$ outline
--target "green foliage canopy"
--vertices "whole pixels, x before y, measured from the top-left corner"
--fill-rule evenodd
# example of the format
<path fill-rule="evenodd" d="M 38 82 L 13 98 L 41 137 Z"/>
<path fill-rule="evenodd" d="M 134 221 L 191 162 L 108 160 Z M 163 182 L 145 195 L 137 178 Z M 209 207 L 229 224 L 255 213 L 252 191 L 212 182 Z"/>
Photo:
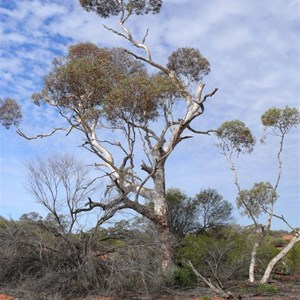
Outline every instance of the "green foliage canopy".
<path fill-rule="evenodd" d="M 111 16 L 115 16 L 125 12 L 130 15 L 132 14 L 141 15 L 150 13 L 155 14 L 159 13 L 163 2 L 162 0 L 126 0 L 128 1 L 122 0 L 80 0 L 80 4 L 85 10 L 94 12 L 98 15 L 103 18 L 107 18 Z"/>
<path fill-rule="evenodd" d="M 197 207 L 198 217 L 201 221 L 202 225 L 202 231 L 207 228 L 211 228 L 223 225 L 231 220 L 231 216 L 233 208 L 232 204 L 228 201 L 223 198 L 215 189 L 203 189 L 200 193 L 196 195 L 196 203 Z"/>
<path fill-rule="evenodd" d="M 178 189 L 169 189 L 167 192 L 166 197 L 169 209 L 171 228 L 172 233 L 182 238 L 185 234 L 195 232 L 199 234 L 203 233 L 207 228 L 214 228 L 225 224 L 230 221 L 233 207 L 232 207 L 231 203 L 226 200 L 214 189 L 206 189 L 202 190 L 194 197 L 190 198 Z"/>
<path fill-rule="evenodd" d="M 90 43 L 82 43 L 70 47 L 68 56 L 53 60 L 53 70 L 46 76 L 43 90 L 39 93 L 33 95 L 32 98 L 36 104 L 43 102 L 58 107 L 63 110 L 69 110 L 78 118 L 82 121 L 89 122 L 94 122 L 101 118 L 109 121 L 113 123 L 123 121 L 130 122 L 135 121 L 140 122 L 144 122 L 155 119 L 159 114 L 159 109 L 164 105 L 164 101 L 173 97 L 177 90 L 174 80 L 161 74 L 157 74 L 153 75 L 148 73 L 144 65 L 136 60 L 122 49 L 118 48 L 109 49 L 99 48 L 95 45 Z"/>
<path fill-rule="evenodd" d="M 242 190 L 239 194 L 237 198 L 237 204 L 238 208 L 242 208 L 242 214 L 245 215 L 254 217 L 258 218 L 261 214 L 267 212 L 268 208 L 274 203 L 277 198 L 277 194 L 272 185 L 268 182 L 260 182 L 255 184 L 251 190 Z"/>
<path fill-rule="evenodd" d="M 203 57 L 198 49 L 187 47 L 183 48 L 180 48 L 174 52 L 169 56 L 167 66 L 170 70 L 174 71 L 177 76 L 182 76 L 188 79 L 189 82 L 196 82 L 202 80 L 203 76 L 208 75 L 210 71 L 210 65 L 207 59 Z"/>
<path fill-rule="evenodd" d="M 286 106 L 286 107 L 282 109 L 273 107 L 267 110 L 261 117 L 262 124 L 265 126 L 265 129 L 270 128 L 272 128 L 274 133 L 278 135 L 286 134 L 291 128 L 296 127 L 299 125 L 300 121 L 300 116 L 299 111 L 297 108 L 293 108 Z"/>
<path fill-rule="evenodd" d="M 217 146 L 224 151 L 234 151 L 238 153 L 252 153 L 255 143 L 255 138 L 252 134 L 249 128 L 245 126 L 244 122 L 237 120 L 231 121 L 226 121 L 217 129 L 216 134 L 221 141 Z"/>
<path fill-rule="evenodd" d="M 7 98 L 3 100 L 1 98 L 0 101 L 0 124 L 6 128 L 7 129 L 9 129 L 12 125 L 17 126 L 18 126 L 22 119 L 22 113 L 20 107 L 16 101 L 13 99 Z"/>

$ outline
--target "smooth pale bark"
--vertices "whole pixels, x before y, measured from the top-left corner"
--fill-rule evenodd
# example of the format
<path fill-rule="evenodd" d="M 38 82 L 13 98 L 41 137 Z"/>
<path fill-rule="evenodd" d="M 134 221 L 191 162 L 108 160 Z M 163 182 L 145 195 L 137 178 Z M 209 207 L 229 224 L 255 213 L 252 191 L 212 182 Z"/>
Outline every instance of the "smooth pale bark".
<path fill-rule="evenodd" d="M 283 248 L 280 253 L 273 258 L 269 263 L 266 269 L 263 277 L 260 282 L 264 284 L 268 282 L 269 280 L 274 267 L 299 241 L 300 243 L 300 231 L 297 231 L 286 247 Z"/>
<path fill-rule="evenodd" d="M 165 213 L 160 215 L 159 219 L 155 225 L 158 233 L 161 246 L 161 266 L 163 274 L 166 274 L 171 267 L 172 267 L 174 263 L 173 259 L 174 259 L 173 251 L 172 238 L 171 231 L 170 233 L 169 218 L 168 216 L 167 211 Z"/>
<path fill-rule="evenodd" d="M 176 121 L 172 108 L 174 97 L 167 97 L 163 108 L 162 129 L 150 129 L 151 120 L 140 122 L 124 115 L 124 119 L 120 120 L 122 125 L 108 123 L 103 125 L 102 116 L 91 120 L 85 117 L 85 112 L 80 103 L 72 109 L 71 117 L 62 110 L 57 99 L 43 99 L 45 103 L 57 108 L 61 116 L 72 126 L 68 129 L 62 128 L 57 128 L 50 133 L 29 138 L 19 130 L 18 133 L 28 139 L 34 139 L 49 136 L 60 130 L 65 130 L 69 133 L 74 129 L 83 133 L 84 139 L 82 147 L 96 155 L 97 159 L 95 165 L 98 170 L 103 172 L 103 177 L 107 177 L 111 181 L 107 186 L 105 195 L 112 191 L 116 191 L 118 195 L 109 200 L 105 198 L 106 202 L 89 200 L 85 206 L 76 210 L 76 214 L 89 211 L 98 206 L 105 211 L 113 211 L 113 215 L 117 210 L 129 208 L 137 212 L 153 222 L 157 230 L 161 244 L 162 262 L 162 271 L 166 271 L 173 263 L 172 238 L 170 231 L 169 213 L 165 196 L 165 163 L 168 157 L 180 142 L 193 136 L 183 134 L 187 131 L 202 134 L 209 134 L 209 131 L 203 132 L 190 129 L 191 122 L 204 113 L 204 104 L 208 98 L 213 96 L 217 92 L 217 88 L 202 97 L 202 92 L 205 84 L 199 81 L 194 95 L 182 84 L 182 80 L 172 71 L 166 67 L 153 61 L 151 55 L 150 50 L 145 43 L 147 32 L 141 43 L 137 41 L 125 25 L 129 16 L 123 11 L 120 21 L 122 32 L 106 27 L 110 31 L 124 38 L 134 46 L 145 51 L 145 56 L 140 56 L 128 50 L 124 50 L 141 62 L 145 62 L 172 78 L 176 84 L 180 97 L 186 104 L 186 109 L 182 113 L 182 117 Z M 135 151 L 140 151 L 135 144 L 139 138 L 143 145 L 144 157 L 140 164 L 141 169 L 147 173 L 140 176 L 138 164 L 134 158 Z M 108 138 L 102 140 L 101 129 L 119 130 L 123 137 L 118 141 Z M 151 203 L 151 208 L 139 202 L 139 196 Z M 81 100 L 89 101 L 89 94 L 83 94 Z M 115 150 L 122 156 L 115 159 Z"/>
<path fill-rule="evenodd" d="M 153 177 L 155 186 L 154 198 L 150 199 L 154 204 L 154 212 L 156 221 L 155 224 L 158 233 L 161 246 L 161 260 L 162 272 L 165 274 L 173 265 L 173 257 L 172 237 L 170 229 L 169 211 L 166 200 L 165 181 L 165 169 L 164 160 L 158 164 L 157 169 Z M 158 150 L 153 156 L 159 158 L 161 157 Z"/>
<path fill-rule="evenodd" d="M 255 280 L 255 273 L 254 275 L 256 260 L 257 250 L 260 244 L 260 241 L 256 241 L 253 247 L 251 255 L 251 259 L 249 269 L 249 280 L 252 284 Z"/>
<path fill-rule="evenodd" d="M 247 211 L 254 224 L 256 228 L 257 234 L 257 239 L 252 249 L 251 255 L 251 259 L 249 267 L 249 282 L 253 283 L 255 280 L 255 270 L 256 260 L 257 250 L 260 244 L 262 238 L 258 229 L 258 225 L 255 218 L 252 213 L 247 204 L 243 201 L 242 200 L 243 205 Z M 241 188 L 239 183 L 238 174 L 232 159 L 233 150 L 231 150 L 231 151 L 228 155 L 224 154 L 230 165 L 232 172 L 233 170 L 234 176 L 234 182 L 237 187 L 239 193 L 241 192 Z"/>

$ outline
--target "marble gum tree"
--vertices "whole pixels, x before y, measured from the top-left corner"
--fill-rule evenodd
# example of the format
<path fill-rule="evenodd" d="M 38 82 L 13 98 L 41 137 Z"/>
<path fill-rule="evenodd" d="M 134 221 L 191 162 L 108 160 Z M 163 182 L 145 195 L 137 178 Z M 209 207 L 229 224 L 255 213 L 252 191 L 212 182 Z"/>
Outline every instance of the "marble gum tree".
<path fill-rule="evenodd" d="M 118 15 L 120 30 L 106 27 L 111 32 L 127 40 L 136 51 L 120 48 L 103 48 L 91 43 L 82 43 L 70 46 L 66 56 L 57 58 L 53 61 L 52 69 L 45 77 L 42 90 L 32 96 L 34 104 L 53 107 L 67 126 L 54 128 L 48 133 L 40 133 L 31 137 L 19 128 L 17 133 L 28 140 L 50 137 L 57 132 L 62 131 L 68 135 L 75 131 L 81 134 L 80 145 L 95 156 L 94 167 L 101 173 L 101 177 L 106 185 L 105 197 L 101 199 L 88 198 L 85 205 L 75 208 L 74 214 L 100 209 L 109 213 L 111 217 L 118 211 L 125 209 L 131 209 L 153 222 L 159 235 L 161 247 L 162 272 L 166 272 L 173 263 L 172 239 L 166 195 L 165 170 L 166 162 L 178 144 L 190 138 L 195 134 L 210 134 L 211 130 L 205 131 L 195 130 L 192 126 L 192 122 L 203 114 L 207 100 L 216 93 L 217 88 L 204 95 L 203 77 L 210 72 L 210 65 L 207 59 L 203 57 L 198 49 L 186 47 L 178 49 L 169 55 L 167 64 L 163 65 L 155 61 L 146 42 L 148 31 L 139 40 L 126 25 L 129 19 L 150 13 L 155 14 L 160 12 L 163 0 L 102 0 L 96 1 L 81 0 L 80 4 L 85 10 L 93 12 L 103 18 Z M 18 125 L 18 120 L 8 119 L 4 115 L 2 119 L 7 121 L 6 126 Z M 180 104 L 180 112 L 176 111 L 175 106 Z"/>

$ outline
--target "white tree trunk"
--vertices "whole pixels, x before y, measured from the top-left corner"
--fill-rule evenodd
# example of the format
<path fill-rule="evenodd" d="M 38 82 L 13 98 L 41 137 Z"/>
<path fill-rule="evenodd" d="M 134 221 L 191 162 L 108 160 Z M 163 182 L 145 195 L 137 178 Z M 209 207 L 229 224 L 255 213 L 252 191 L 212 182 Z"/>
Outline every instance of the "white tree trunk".
<path fill-rule="evenodd" d="M 253 247 L 251 255 L 251 259 L 249 269 L 249 280 L 252 284 L 255 280 L 255 273 L 254 275 L 256 260 L 257 250 L 260 244 L 260 241 L 256 241 Z"/>
<path fill-rule="evenodd" d="M 166 273 L 171 266 L 173 266 L 173 256 L 172 235 L 170 229 L 170 224 L 168 207 L 167 205 L 165 191 L 165 176 L 164 163 L 157 166 L 158 167 L 156 172 L 154 176 L 154 180 L 155 188 L 154 197 L 152 200 L 154 204 L 154 213 L 156 217 L 156 221 L 155 224 L 157 231 L 159 235 L 159 239 L 161 244 L 161 256 L 162 272 Z"/>
<path fill-rule="evenodd" d="M 280 253 L 273 258 L 269 263 L 266 269 L 263 277 L 260 282 L 263 284 L 267 283 L 268 282 L 274 267 L 295 245 L 296 243 L 300 242 L 300 230 L 297 232 L 296 232 L 294 236 L 290 241 L 286 247 L 282 249 Z"/>
<path fill-rule="evenodd" d="M 174 260 L 172 241 L 172 237 L 169 226 L 165 226 L 160 223 L 156 223 L 158 224 L 155 224 L 159 235 L 159 239 L 161 244 L 161 269 L 163 274 L 166 274 L 169 269 L 174 265 L 174 263 L 173 258 Z M 163 217 L 162 218 L 162 223 L 166 223 L 163 221 L 165 221 Z"/>
<path fill-rule="evenodd" d="M 172 235 L 170 230 L 170 226 L 169 213 L 167 203 L 164 195 L 158 194 L 160 193 L 154 192 L 155 197 L 151 199 L 154 205 L 154 214 L 155 216 L 153 220 L 152 220 L 154 224 L 158 234 L 158 238 L 160 243 L 161 270 L 164 275 L 173 265 L 173 258 L 174 258 L 173 254 Z"/>

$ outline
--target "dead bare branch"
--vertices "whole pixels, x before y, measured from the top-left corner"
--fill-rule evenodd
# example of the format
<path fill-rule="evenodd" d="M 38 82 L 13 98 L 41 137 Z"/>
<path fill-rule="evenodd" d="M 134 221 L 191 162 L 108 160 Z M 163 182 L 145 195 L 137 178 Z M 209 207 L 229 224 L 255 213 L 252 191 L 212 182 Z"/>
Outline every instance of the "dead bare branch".
<path fill-rule="evenodd" d="M 67 135 L 72 131 L 73 127 L 73 126 L 68 127 L 70 128 L 55 128 L 49 133 L 42 134 L 38 134 L 38 135 L 30 137 L 28 136 L 24 133 L 18 128 L 17 128 L 16 132 L 22 137 L 28 140 L 32 140 L 40 138 L 43 138 L 51 136 L 58 131 L 65 131 L 67 132 L 66 136 Z"/>
<path fill-rule="evenodd" d="M 275 214 L 273 214 L 271 215 L 279 219 L 280 219 L 294 232 L 298 231 L 288 223 L 286 219 L 285 219 L 283 215 L 280 216 Z"/>
<path fill-rule="evenodd" d="M 190 260 L 187 263 L 186 261 L 186 265 L 189 266 L 197 277 L 198 278 L 202 281 L 210 288 L 219 295 L 226 298 L 227 299 L 232 299 L 233 297 L 231 293 L 226 291 L 219 286 L 219 284 L 213 284 L 209 278 L 205 278 L 202 274 L 197 271 L 193 265 Z"/>
<path fill-rule="evenodd" d="M 212 130 L 202 131 L 196 130 L 190 127 L 192 126 L 188 125 L 187 128 L 188 129 L 192 132 L 199 134 L 203 134 L 210 135 L 210 133 L 215 133 L 216 131 L 217 130 Z"/>

